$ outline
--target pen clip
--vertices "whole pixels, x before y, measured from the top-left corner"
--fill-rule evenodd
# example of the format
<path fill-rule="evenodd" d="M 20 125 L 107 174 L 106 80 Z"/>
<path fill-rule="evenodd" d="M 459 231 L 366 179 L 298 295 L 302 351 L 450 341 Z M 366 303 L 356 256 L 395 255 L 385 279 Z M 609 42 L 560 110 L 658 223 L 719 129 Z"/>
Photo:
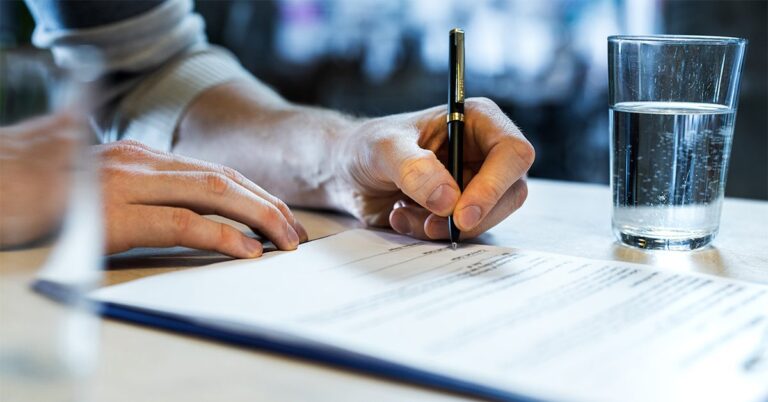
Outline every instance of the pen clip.
<path fill-rule="evenodd" d="M 454 44 L 456 48 L 456 71 L 455 80 L 456 78 L 455 87 L 455 97 L 454 101 L 457 103 L 464 103 L 464 65 L 465 61 L 464 54 L 464 32 L 459 29 L 454 29 Z"/>

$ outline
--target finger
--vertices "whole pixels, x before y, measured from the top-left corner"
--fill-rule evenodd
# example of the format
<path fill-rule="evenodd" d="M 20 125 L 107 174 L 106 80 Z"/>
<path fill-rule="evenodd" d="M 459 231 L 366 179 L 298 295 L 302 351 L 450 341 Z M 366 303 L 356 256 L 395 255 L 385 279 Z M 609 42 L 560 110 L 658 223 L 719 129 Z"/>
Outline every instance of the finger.
<path fill-rule="evenodd" d="M 469 184 L 474 177 L 476 172 L 471 169 L 465 167 L 463 170 L 463 182 L 465 185 L 465 187 Z"/>
<path fill-rule="evenodd" d="M 485 156 L 485 160 L 472 181 L 468 183 L 457 204 L 454 213 L 457 226 L 463 231 L 470 231 L 481 222 L 500 200 L 507 190 L 525 174 L 532 164 L 534 157 L 533 148 L 514 125 L 492 102 L 476 100 L 468 104 L 467 119 L 468 134 L 479 149 Z"/>
<path fill-rule="evenodd" d="M 425 240 L 430 240 L 430 238 L 425 232 L 425 223 L 428 216 L 432 215 L 430 211 L 414 203 L 406 203 L 402 201 L 397 203 L 390 214 L 389 219 L 391 227 L 397 232 L 401 234 L 406 235 Z"/>
<path fill-rule="evenodd" d="M 145 151 L 153 153 L 161 161 L 157 167 L 164 170 L 185 171 L 205 171 L 219 173 L 223 174 L 233 181 L 251 192 L 255 195 L 269 202 L 279 210 L 297 233 L 301 242 L 308 241 L 308 234 L 302 224 L 298 221 L 285 203 L 281 200 L 254 183 L 236 170 L 228 167 L 175 154 L 172 154 L 154 150 L 139 143 L 138 146 L 142 147 Z"/>
<path fill-rule="evenodd" d="M 521 207 L 527 197 L 528 191 L 525 180 L 520 180 L 511 186 L 500 200 L 491 210 L 481 222 L 469 231 L 462 231 L 459 239 L 467 239 L 476 237 L 495 226 Z M 448 239 L 449 237 L 447 218 L 441 217 L 434 215 L 430 215 L 425 221 L 423 225 L 425 235 L 431 239 Z"/>
<path fill-rule="evenodd" d="M 273 204 L 259 197 L 220 173 L 210 172 L 158 172 L 140 175 L 125 175 L 122 179 L 127 181 L 127 187 L 142 189 L 131 194 L 129 202 L 139 204 L 188 208 L 200 214 L 217 214 L 243 223 L 256 230 L 274 242 L 277 247 L 284 250 L 293 250 L 298 246 L 300 239 L 299 235 L 280 210 Z"/>
<path fill-rule="evenodd" d="M 263 251 L 261 243 L 248 237 L 233 227 L 207 219 L 187 209 L 170 207 L 135 205 L 128 205 L 116 211 L 107 211 L 108 237 L 108 252 L 113 253 L 127 250 L 136 247 L 167 247 L 180 246 L 215 251 L 238 258 L 251 258 L 260 256 Z"/>
<path fill-rule="evenodd" d="M 423 207 L 440 216 L 446 216 L 452 212 L 460 193 L 458 186 L 449 173 L 433 152 L 420 148 L 415 137 L 408 135 L 387 137 L 376 144 L 376 152 L 382 155 L 380 169 L 402 192 Z"/>
<path fill-rule="evenodd" d="M 304 226 L 301 224 L 299 220 L 294 217 L 294 221 L 293 226 L 294 230 L 298 233 L 300 243 L 303 243 L 308 241 L 309 240 L 308 233 Z M 291 216 L 293 216 L 292 213 Z"/>

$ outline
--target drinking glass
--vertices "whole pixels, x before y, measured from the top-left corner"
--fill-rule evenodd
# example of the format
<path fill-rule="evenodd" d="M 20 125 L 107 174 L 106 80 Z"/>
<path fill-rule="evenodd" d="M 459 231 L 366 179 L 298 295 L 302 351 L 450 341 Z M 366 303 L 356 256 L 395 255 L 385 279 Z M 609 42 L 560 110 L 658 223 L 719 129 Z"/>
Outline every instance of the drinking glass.
<path fill-rule="evenodd" d="M 31 49 L 0 49 L 0 401 L 87 401 L 87 381 L 94 365 L 98 331 L 98 318 L 92 314 L 84 295 L 99 282 L 102 251 L 102 227 L 97 182 L 89 154 L 91 135 L 87 118 L 91 76 L 85 71 L 66 71 L 56 67 L 49 53 Z M 33 286 L 48 283 L 47 289 L 63 303 L 58 304 L 33 291 Z"/>
<path fill-rule="evenodd" d="M 611 150 L 612 226 L 614 234 L 621 243 L 645 249 L 690 250 L 706 246 L 713 240 L 718 230 L 737 108 L 740 77 L 747 42 L 742 38 L 659 35 L 655 36 L 610 36 L 608 41 Z"/>

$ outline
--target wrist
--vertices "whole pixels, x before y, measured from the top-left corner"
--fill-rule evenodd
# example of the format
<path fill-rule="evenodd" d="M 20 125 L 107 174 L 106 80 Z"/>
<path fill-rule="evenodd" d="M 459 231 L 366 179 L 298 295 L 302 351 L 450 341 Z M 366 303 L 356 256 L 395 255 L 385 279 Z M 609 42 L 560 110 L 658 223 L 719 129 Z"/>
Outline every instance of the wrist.
<path fill-rule="evenodd" d="M 335 209 L 349 213 L 368 224 L 379 225 L 386 221 L 391 205 L 387 206 L 370 200 L 386 200 L 396 196 L 401 191 L 386 173 L 392 169 L 392 161 L 397 159 L 402 150 L 399 145 L 403 137 L 413 136 L 413 142 L 418 142 L 422 131 L 428 130 L 437 115 L 443 113 L 442 108 L 433 108 L 421 111 L 374 118 L 356 119 L 341 132 L 336 143 L 332 143 L 334 179 L 331 197 Z"/>
<path fill-rule="evenodd" d="M 327 133 L 327 140 L 323 142 L 327 147 L 323 154 L 327 155 L 326 162 L 331 179 L 326 183 L 324 192 L 328 208 L 353 215 L 360 220 L 361 216 L 358 206 L 361 186 L 360 173 L 357 167 L 361 165 L 361 162 L 369 158 L 367 154 L 370 148 L 361 132 L 365 132 L 365 128 L 374 119 L 346 116 L 346 121 L 335 130 Z"/>

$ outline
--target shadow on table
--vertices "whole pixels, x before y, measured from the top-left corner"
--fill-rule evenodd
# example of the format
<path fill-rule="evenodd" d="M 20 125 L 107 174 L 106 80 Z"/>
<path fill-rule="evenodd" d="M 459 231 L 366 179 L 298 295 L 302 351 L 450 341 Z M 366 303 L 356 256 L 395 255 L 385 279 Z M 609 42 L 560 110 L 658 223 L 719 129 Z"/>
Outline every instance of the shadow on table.
<path fill-rule="evenodd" d="M 193 267 L 231 260 L 231 258 L 214 252 L 200 250 L 196 250 L 182 247 L 175 247 L 171 248 L 138 248 L 107 257 L 106 270 L 113 270 L 134 269 L 145 268 L 168 268 L 173 267 L 178 268 Z"/>
<path fill-rule="evenodd" d="M 174 247 L 170 248 L 140 248 L 134 249 L 121 253 L 112 255 L 107 258 L 106 267 L 107 270 L 148 269 L 161 268 L 187 268 L 196 267 L 233 260 L 232 258 L 215 252 L 202 250 L 197 250 L 184 247 Z M 264 253 L 277 250 L 270 242 L 264 245 Z"/>
<path fill-rule="evenodd" d="M 723 259 L 719 250 L 715 247 L 711 245 L 698 250 L 686 251 L 648 250 L 640 249 L 628 246 L 615 242 L 612 246 L 612 254 L 615 259 L 627 262 L 654 265 L 659 267 L 691 272 L 698 272 L 717 275 L 723 275 L 725 271 Z"/>

